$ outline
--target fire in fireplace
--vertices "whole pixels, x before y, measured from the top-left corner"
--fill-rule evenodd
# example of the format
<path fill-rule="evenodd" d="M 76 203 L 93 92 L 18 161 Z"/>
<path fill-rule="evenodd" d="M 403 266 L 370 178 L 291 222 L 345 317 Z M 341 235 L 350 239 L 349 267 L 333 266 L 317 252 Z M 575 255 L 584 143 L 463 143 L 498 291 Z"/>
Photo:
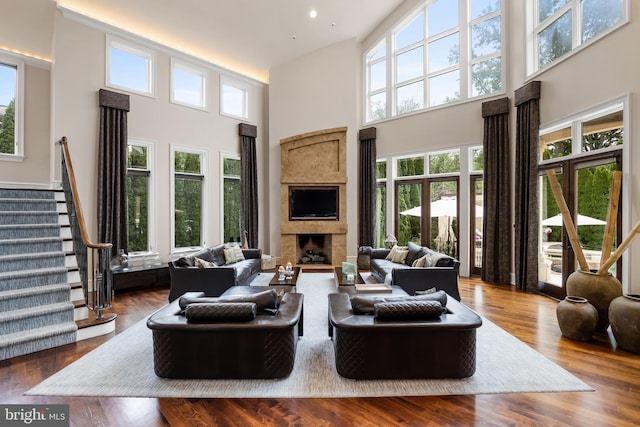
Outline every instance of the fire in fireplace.
<path fill-rule="evenodd" d="M 327 264 L 331 265 L 331 234 L 300 234 L 296 236 L 298 240 L 297 256 L 298 264 Z"/>

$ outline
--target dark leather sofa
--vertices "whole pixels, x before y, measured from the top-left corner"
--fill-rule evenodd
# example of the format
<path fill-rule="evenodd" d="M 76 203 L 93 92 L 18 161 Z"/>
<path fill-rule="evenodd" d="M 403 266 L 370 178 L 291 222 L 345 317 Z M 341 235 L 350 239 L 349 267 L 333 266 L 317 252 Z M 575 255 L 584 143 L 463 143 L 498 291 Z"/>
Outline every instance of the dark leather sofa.
<path fill-rule="evenodd" d="M 249 303 L 245 295 L 231 295 L 241 299 L 212 302 L 213 298 L 203 298 L 205 293 L 191 292 L 184 295 L 185 299 L 191 299 L 184 310 L 179 306 L 182 298 L 174 301 L 152 314 L 146 323 L 153 333 L 154 371 L 159 377 L 168 378 L 199 379 L 261 379 L 286 377 L 291 373 L 294 363 L 303 303 L 303 294 L 285 293 L 275 314 L 254 309 L 254 318 L 234 318 L 231 313 L 228 318 L 218 316 L 213 320 L 201 319 L 195 320 L 187 318 L 187 313 L 193 304 L 207 307 L 208 302 L 214 306 L 245 306 Z M 205 299 L 204 303 L 198 303 L 197 299 Z"/>
<path fill-rule="evenodd" d="M 194 254 L 169 262 L 170 282 L 169 302 L 175 300 L 186 292 L 204 292 L 207 297 L 219 296 L 231 286 L 248 286 L 262 270 L 261 263 L 262 249 L 242 249 L 245 260 L 231 264 L 226 264 L 224 253 L 225 245 L 221 244 L 210 248 L 206 248 Z M 216 267 L 202 268 L 196 266 L 195 257 L 205 261 L 215 263 Z"/>
<path fill-rule="evenodd" d="M 443 290 L 449 295 L 459 301 L 460 297 L 458 285 L 460 262 L 454 258 L 444 254 L 436 252 L 428 248 L 409 242 L 407 246 L 408 253 L 404 263 L 396 263 L 386 258 L 391 250 L 382 248 L 378 249 L 371 248 L 365 249 L 370 254 L 370 270 L 373 277 L 380 283 L 384 283 L 387 275 L 391 274 L 391 285 L 399 286 L 412 296 L 417 291 L 421 291 L 435 287 L 438 290 Z M 412 267 L 413 262 L 426 255 L 430 260 L 430 265 L 423 267 Z"/>
<path fill-rule="evenodd" d="M 436 318 L 423 319 L 417 318 L 404 318 L 380 320 L 371 314 L 354 314 L 350 297 L 347 293 L 335 293 L 329 295 L 329 318 L 330 332 L 334 345 L 336 369 L 341 376 L 354 379 L 407 379 L 462 378 L 474 375 L 476 366 L 476 329 L 481 326 L 482 320 L 477 314 L 453 298 L 448 298 L 444 312 Z"/>

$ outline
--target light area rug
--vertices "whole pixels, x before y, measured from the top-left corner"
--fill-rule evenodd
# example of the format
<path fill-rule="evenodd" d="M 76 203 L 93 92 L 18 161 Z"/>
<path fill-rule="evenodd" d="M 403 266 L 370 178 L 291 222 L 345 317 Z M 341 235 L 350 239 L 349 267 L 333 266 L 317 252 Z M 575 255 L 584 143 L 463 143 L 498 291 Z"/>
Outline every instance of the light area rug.
<path fill-rule="evenodd" d="M 302 273 L 296 290 L 304 295 L 304 336 L 299 339 L 293 372 L 286 379 L 270 380 L 186 380 L 164 379 L 155 376 L 153 368 L 152 333 L 146 326 L 146 320 L 139 322 L 26 392 L 28 395 L 135 397 L 225 398 L 314 398 L 347 397 L 411 396 L 476 394 L 546 392 L 589 391 L 593 389 L 570 373 L 486 319 L 477 331 L 477 371 L 472 377 L 463 379 L 411 380 L 354 380 L 343 378 L 336 372 L 332 342 L 327 335 L 327 294 L 336 290 L 332 273 Z M 272 274 L 262 273 L 253 284 L 266 286 Z M 364 275 L 369 283 L 372 278 Z"/>

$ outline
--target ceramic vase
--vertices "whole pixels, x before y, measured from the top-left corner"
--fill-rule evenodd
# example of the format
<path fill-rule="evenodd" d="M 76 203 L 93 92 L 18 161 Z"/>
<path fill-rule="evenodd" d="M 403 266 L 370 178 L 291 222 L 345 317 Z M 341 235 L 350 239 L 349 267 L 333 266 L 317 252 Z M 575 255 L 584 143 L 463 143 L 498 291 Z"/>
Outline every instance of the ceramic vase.
<path fill-rule="evenodd" d="M 609 310 L 609 319 L 612 331 L 619 347 L 634 353 L 640 354 L 640 294 L 628 294 L 616 298 L 612 301 Z"/>
<path fill-rule="evenodd" d="M 573 296 L 567 296 L 564 300 L 558 303 L 556 312 L 558 324 L 560 328 L 562 335 L 571 339 L 583 341 L 587 341 L 591 339 L 598 322 L 598 313 L 596 309 L 586 298 Z"/>
<path fill-rule="evenodd" d="M 586 298 L 596 309 L 598 313 L 598 323 L 596 328 L 596 332 L 605 332 L 609 326 L 609 320 L 608 311 L 610 303 L 616 298 L 622 295 L 622 286 L 619 280 L 610 273 L 600 274 L 593 272 L 586 272 L 581 270 L 577 270 L 570 274 L 566 282 L 566 287 L 567 295 Z"/>
<path fill-rule="evenodd" d="M 110 269 L 113 271 L 117 271 L 122 270 L 128 267 L 128 256 L 124 251 L 123 249 L 120 249 L 117 255 L 112 258 L 110 262 Z"/>

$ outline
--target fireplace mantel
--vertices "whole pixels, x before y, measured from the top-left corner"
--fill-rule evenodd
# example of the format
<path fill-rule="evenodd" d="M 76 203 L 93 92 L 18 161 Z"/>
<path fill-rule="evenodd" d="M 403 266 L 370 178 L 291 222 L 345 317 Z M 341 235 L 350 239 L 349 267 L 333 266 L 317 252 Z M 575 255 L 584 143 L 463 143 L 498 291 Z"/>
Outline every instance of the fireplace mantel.
<path fill-rule="evenodd" d="M 348 228 L 346 218 L 347 191 L 346 152 L 346 127 L 342 127 L 306 133 L 280 140 L 281 157 L 281 262 L 296 262 L 297 234 L 330 234 L 332 243 L 331 248 L 331 261 L 333 265 L 339 265 L 346 260 L 346 237 Z M 290 220 L 289 215 L 289 187 L 320 186 L 338 186 L 338 220 Z M 304 268 L 315 268 L 306 264 Z"/>

